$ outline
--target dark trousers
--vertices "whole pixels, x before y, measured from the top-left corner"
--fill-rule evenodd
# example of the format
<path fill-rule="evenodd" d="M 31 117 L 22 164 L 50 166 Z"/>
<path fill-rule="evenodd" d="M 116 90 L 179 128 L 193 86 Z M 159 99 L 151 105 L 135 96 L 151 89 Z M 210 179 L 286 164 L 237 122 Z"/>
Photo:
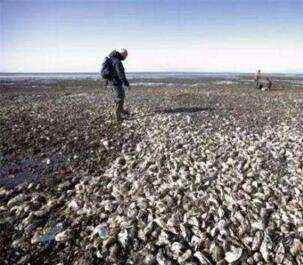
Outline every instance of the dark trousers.
<path fill-rule="evenodd" d="M 123 109 L 125 96 L 125 91 L 121 83 L 113 83 L 113 86 L 115 94 L 114 101 L 115 99 L 116 109 L 116 115 L 117 119 L 120 119 L 124 108 Z"/>

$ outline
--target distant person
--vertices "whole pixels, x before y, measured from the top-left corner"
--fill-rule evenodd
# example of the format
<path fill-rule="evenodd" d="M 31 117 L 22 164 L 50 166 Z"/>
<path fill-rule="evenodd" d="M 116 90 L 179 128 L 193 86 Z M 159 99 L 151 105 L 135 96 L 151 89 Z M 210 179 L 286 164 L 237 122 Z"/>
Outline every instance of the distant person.
<path fill-rule="evenodd" d="M 109 81 L 113 85 L 115 92 L 115 101 L 116 107 L 115 111 L 117 120 L 120 121 L 125 117 L 130 115 L 130 113 L 124 109 L 125 89 L 124 91 L 123 85 L 129 88 L 129 83 L 126 77 L 124 68 L 122 62 L 128 57 L 128 52 L 125 48 L 120 51 L 115 51 L 117 50 L 112 51 L 102 64 L 101 75 L 106 81 L 106 85 Z"/>
<path fill-rule="evenodd" d="M 259 69 L 255 75 L 255 81 L 257 81 L 261 79 L 261 69 L 260 71 Z"/>
<path fill-rule="evenodd" d="M 261 72 L 259 69 L 255 75 L 255 79 L 254 77 L 255 81 L 255 87 L 258 89 L 262 89 L 263 85 L 261 81 L 262 75 L 261 76 Z"/>
<path fill-rule="evenodd" d="M 272 80 L 268 77 L 266 78 L 267 82 L 267 89 L 270 90 L 272 86 Z"/>

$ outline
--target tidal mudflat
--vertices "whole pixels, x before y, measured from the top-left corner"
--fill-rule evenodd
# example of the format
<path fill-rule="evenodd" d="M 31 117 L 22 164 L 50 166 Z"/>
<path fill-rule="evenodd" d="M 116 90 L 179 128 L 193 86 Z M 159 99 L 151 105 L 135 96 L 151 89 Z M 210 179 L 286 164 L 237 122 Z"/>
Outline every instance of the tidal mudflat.
<path fill-rule="evenodd" d="M 274 83 L 271 91 L 256 91 L 249 75 L 229 76 L 208 76 L 141 78 L 131 78 L 131 89 L 127 90 L 126 104 L 134 115 L 128 120 L 118 123 L 114 120 L 111 88 L 102 88 L 101 82 L 93 78 L 72 79 L 30 78 L 1 78 L 0 86 L 0 264 L 223 264 L 303 264 L 303 177 L 302 173 L 303 139 L 303 80 L 285 76 L 273 76 Z"/>

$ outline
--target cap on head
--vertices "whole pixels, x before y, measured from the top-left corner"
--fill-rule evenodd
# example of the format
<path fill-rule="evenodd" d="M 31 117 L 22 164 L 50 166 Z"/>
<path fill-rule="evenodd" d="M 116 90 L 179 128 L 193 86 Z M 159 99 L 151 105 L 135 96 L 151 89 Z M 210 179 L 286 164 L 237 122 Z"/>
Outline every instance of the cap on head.
<path fill-rule="evenodd" d="M 120 53 L 122 56 L 124 60 L 127 56 L 128 54 L 128 51 L 125 49 L 121 49 L 120 52 Z"/>

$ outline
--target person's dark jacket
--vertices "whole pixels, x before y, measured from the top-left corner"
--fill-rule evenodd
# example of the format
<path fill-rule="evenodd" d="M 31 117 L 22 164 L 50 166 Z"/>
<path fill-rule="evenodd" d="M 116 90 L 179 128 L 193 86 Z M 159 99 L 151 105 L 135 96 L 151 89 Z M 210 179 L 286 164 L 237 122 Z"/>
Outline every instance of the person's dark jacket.
<path fill-rule="evenodd" d="M 109 59 L 110 58 L 114 69 L 113 78 L 113 82 L 117 84 L 124 84 L 125 86 L 129 86 L 129 83 L 126 77 L 124 68 L 122 62 L 123 58 L 121 54 L 117 51 L 113 50 L 109 55 Z"/>

